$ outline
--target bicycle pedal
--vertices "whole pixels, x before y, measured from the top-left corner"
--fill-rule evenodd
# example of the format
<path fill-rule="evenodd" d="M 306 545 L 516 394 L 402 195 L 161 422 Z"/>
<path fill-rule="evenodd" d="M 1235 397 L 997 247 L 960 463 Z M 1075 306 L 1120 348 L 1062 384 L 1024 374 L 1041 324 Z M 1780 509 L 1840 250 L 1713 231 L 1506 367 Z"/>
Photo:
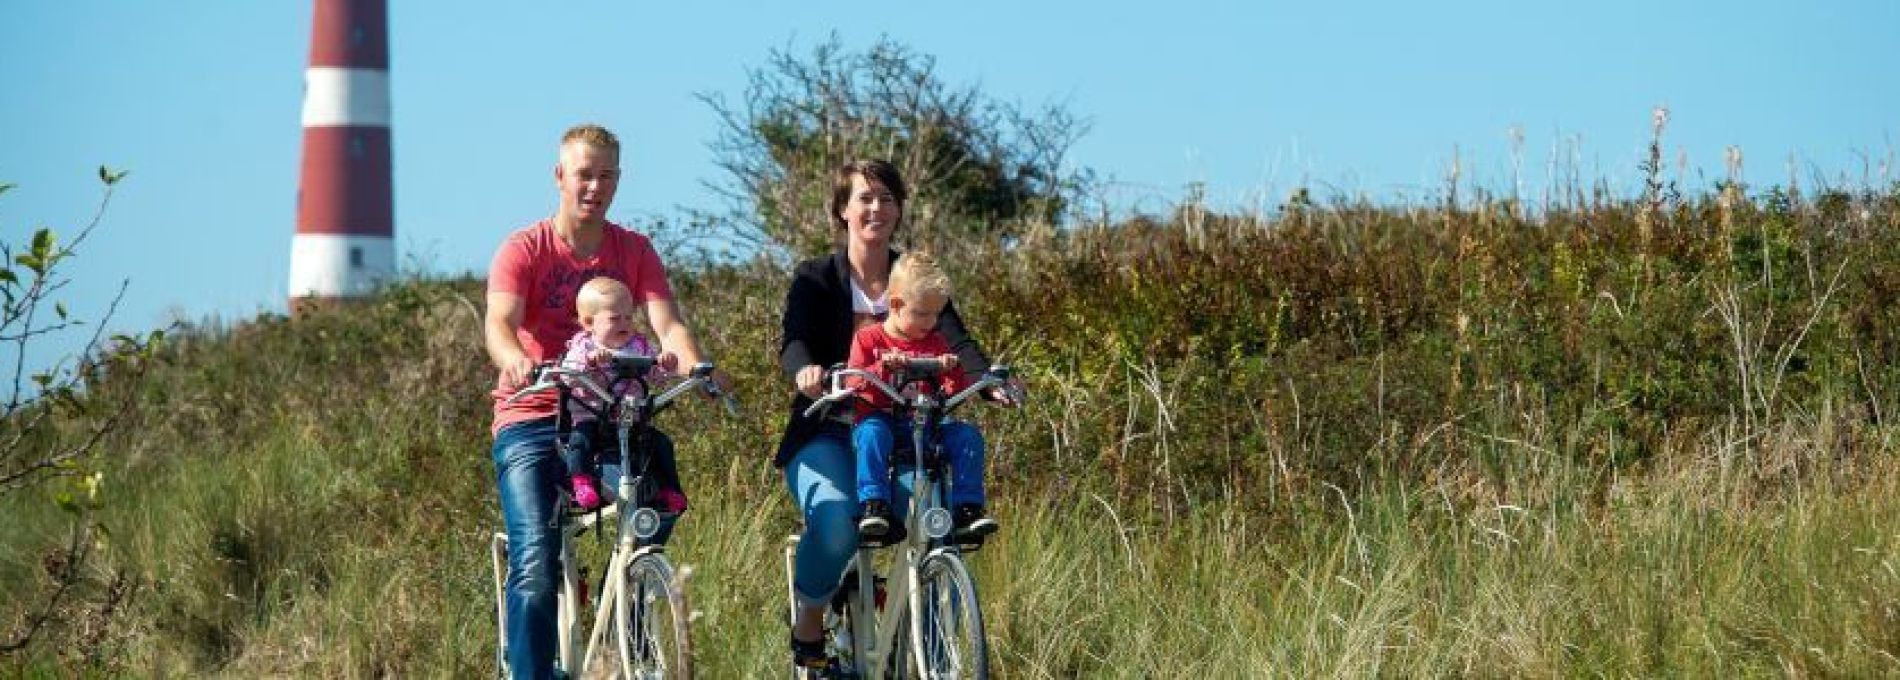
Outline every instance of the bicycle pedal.
<path fill-rule="evenodd" d="M 814 667 L 802 669 L 801 677 L 826 680 L 857 680 L 861 677 L 855 672 L 844 667 L 836 658 L 832 658 L 823 667 Z"/>
<path fill-rule="evenodd" d="M 902 544 L 908 537 L 908 531 L 902 524 L 893 522 L 883 535 L 875 537 L 860 535 L 860 547 L 882 548 Z"/>
<path fill-rule="evenodd" d="M 986 543 L 991 534 L 972 534 L 962 533 L 950 536 L 950 542 L 956 545 L 960 552 L 971 553 L 979 551 Z"/>
<path fill-rule="evenodd" d="M 858 675 L 845 672 L 837 668 L 836 664 L 831 664 L 823 667 L 797 667 L 797 677 L 806 680 L 833 680 L 849 678 L 856 679 Z"/>

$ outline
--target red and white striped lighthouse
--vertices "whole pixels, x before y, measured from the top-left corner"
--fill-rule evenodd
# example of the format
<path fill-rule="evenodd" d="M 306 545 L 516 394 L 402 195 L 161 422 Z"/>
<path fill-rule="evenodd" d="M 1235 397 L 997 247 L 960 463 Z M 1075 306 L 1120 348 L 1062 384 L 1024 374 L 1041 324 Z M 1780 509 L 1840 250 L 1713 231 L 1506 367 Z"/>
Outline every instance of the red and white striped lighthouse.
<path fill-rule="evenodd" d="M 306 72 L 302 121 L 304 131 L 296 231 L 292 246 L 289 287 L 291 310 L 305 300 L 330 301 L 366 295 L 395 272 L 390 130 L 389 61 L 386 0 L 315 0 L 309 67 Z"/>

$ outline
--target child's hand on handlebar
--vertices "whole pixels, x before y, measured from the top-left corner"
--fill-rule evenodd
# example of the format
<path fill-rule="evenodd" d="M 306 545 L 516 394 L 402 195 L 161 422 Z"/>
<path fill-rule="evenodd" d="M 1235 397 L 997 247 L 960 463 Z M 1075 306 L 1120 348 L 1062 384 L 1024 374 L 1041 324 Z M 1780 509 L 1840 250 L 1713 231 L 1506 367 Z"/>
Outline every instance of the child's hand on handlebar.
<path fill-rule="evenodd" d="M 656 358 L 656 362 L 659 368 L 670 374 L 676 374 L 680 364 L 678 357 L 673 351 L 661 351 Z"/>

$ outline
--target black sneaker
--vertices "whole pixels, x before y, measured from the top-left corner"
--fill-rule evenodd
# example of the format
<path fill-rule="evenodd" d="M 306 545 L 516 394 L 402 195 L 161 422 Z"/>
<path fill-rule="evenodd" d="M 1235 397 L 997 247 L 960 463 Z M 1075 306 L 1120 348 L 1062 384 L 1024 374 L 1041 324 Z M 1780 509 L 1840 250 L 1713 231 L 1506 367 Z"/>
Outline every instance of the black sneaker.
<path fill-rule="evenodd" d="M 860 519 L 858 525 L 858 531 L 862 540 L 869 542 L 874 542 L 882 540 L 889 534 L 891 526 L 890 509 L 887 501 L 874 499 L 863 502 L 860 507 Z"/>
<path fill-rule="evenodd" d="M 795 668 L 806 670 L 821 671 L 827 669 L 831 662 L 826 650 L 824 640 L 809 642 L 799 640 L 795 637 L 790 637 L 790 645 L 793 656 L 793 664 Z"/>
<path fill-rule="evenodd" d="M 980 540 L 1000 529 L 1000 523 L 987 516 L 983 505 L 971 503 L 957 505 L 954 509 L 953 516 L 956 537 L 962 540 Z"/>

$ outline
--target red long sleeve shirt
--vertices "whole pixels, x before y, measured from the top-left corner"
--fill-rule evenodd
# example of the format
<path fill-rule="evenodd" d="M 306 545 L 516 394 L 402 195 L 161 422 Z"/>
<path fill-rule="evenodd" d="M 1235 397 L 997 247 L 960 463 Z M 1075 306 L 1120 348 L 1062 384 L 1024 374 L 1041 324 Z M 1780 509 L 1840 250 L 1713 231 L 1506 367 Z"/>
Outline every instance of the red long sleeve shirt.
<path fill-rule="evenodd" d="M 889 350 L 896 350 L 908 357 L 929 358 L 952 353 L 947 342 L 940 333 L 932 332 L 917 340 L 902 338 L 886 332 L 881 324 L 869 324 L 857 330 L 852 339 L 847 364 L 851 368 L 867 370 L 890 384 L 895 372 L 885 368 L 879 360 L 880 355 Z M 856 420 L 860 421 L 868 414 L 891 406 L 891 398 L 881 390 L 859 380 L 855 387 L 865 399 L 856 402 Z M 951 367 L 938 376 L 939 384 L 945 396 L 961 391 L 973 383 L 959 367 Z M 892 387 L 902 389 L 902 385 L 892 384 Z"/>

